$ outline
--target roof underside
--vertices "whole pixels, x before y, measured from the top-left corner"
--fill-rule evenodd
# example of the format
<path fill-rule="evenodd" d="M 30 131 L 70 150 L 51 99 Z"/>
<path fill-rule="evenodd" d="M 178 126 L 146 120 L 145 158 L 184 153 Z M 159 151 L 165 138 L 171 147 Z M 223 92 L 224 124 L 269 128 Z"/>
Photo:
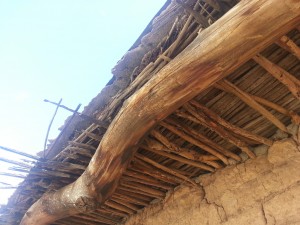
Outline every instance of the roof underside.
<path fill-rule="evenodd" d="M 299 123 L 300 106 L 297 94 L 275 75 L 280 73 L 294 84 L 299 85 L 300 73 L 300 32 L 296 27 L 275 43 L 268 46 L 254 58 L 245 63 L 223 80 L 201 93 L 158 124 L 144 139 L 126 171 L 122 176 L 117 189 L 111 197 L 93 213 L 81 214 L 58 221 L 54 224 L 119 224 L 154 201 L 165 199 L 166 193 L 182 183 L 193 185 L 193 178 L 255 156 L 254 148 L 261 145 L 271 145 L 278 131 L 284 131 L 292 121 Z M 3 210 L 4 214 L 0 218 L 0 224 L 18 224 L 27 209 L 47 191 L 56 190 L 76 180 L 84 171 L 106 131 L 106 125 L 116 116 L 124 101 L 143 85 L 172 59 L 191 43 L 200 32 L 219 18 L 237 2 L 235 1 L 219 1 L 219 5 L 211 1 L 190 1 L 184 4 L 169 3 L 168 8 L 152 21 L 152 31 L 144 35 L 139 46 L 128 52 L 114 69 L 115 78 L 107 89 L 112 90 L 116 89 L 109 104 L 92 113 L 96 118 L 103 122 L 103 126 L 92 124 L 81 132 L 74 131 L 68 135 L 69 144 L 52 159 L 37 162 Z M 190 12 L 191 7 L 203 21 L 199 21 Z M 149 48 L 148 43 L 155 43 L 155 47 Z M 131 58 L 133 63 L 126 67 Z"/>

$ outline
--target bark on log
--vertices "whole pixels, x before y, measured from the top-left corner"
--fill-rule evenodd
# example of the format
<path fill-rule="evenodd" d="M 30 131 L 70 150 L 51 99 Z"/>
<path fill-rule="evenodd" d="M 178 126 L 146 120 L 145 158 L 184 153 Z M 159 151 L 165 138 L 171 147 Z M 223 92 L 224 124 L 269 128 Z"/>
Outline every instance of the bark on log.
<path fill-rule="evenodd" d="M 268 45 L 274 42 L 298 24 L 300 20 L 300 0 L 258 0 L 248 1 L 244 0 L 239 3 L 225 15 L 211 26 L 205 30 L 182 52 L 127 101 L 109 127 L 88 167 L 84 173 L 78 180 L 56 192 L 46 194 L 30 208 L 21 221 L 21 225 L 41 225 L 48 224 L 58 219 L 79 213 L 96 209 L 98 204 L 103 202 L 112 195 L 118 184 L 120 176 L 124 171 L 136 150 L 136 146 L 146 133 L 157 123 L 174 111 L 180 106 L 217 81 L 225 77 Z"/>

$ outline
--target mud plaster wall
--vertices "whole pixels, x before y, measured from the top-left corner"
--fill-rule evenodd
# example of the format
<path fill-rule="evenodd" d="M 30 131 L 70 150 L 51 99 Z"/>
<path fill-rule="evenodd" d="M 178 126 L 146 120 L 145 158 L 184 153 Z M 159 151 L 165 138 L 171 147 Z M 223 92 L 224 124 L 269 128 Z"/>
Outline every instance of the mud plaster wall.
<path fill-rule="evenodd" d="M 184 186 L 180 187 L 166 198 L 165 202 L 153 204 L 138 214 L 130 218 L 125 224 L 130 225 L 213 225 L 223 224 L 230 225 L 236 224 L 240 225 L 249 224 L 261 225 L 266 224 L 286 224 L 293 225 L 300 224 L 300 155 L 299 148 L 292 139 L 287 139 L 282 141 L 276 142 L 269 149 L 267 154 L 260 156 L 253 160 L 249 160 L 241 164 L 228 167 L 213 174 L 203 176 L 198 179 L 201 185 L 199 188 L 195 188 Z"/>

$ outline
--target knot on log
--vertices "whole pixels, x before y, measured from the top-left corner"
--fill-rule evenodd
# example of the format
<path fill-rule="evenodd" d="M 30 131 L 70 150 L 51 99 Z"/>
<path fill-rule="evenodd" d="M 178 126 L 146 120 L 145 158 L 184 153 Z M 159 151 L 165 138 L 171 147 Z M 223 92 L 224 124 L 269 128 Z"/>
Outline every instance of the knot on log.
<path fill-rule="evenodd" d="M 91 212 L 97 209 L 98 205 L 98 201 L 94 198 L 86 196 L 81 196 L 76 200 L 75 205 L 77 207 L 78 211 L 83 212 L 81 213 Z"/>

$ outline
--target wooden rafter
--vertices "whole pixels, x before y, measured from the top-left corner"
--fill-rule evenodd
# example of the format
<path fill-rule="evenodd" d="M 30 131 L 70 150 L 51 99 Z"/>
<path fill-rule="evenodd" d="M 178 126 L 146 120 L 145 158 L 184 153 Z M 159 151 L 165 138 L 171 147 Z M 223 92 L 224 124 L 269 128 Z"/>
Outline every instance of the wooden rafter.
<path fill-rule="evenodd" d="M 158 151 L 150 147 L 146 146 L 140 146 L 143 148 L 150 151 L 155 153 L 159 155 L 167 157 L 183 163 L 186 164 L 199 168 L 206 171 L 214 172 L 215 170 L 213 168 L 202 163 L 190 160 L 183 157 L 177 156 L 174 154 L 169 153 L 162 151 Z"/>
<path fill-rule="evenodd" d="M 223 154 L 212 147 L 208 145 L 197 139 L 196 139 L 174 127 L 164 122 L 162 122 L 161 125 L 168 129 L 172 132 L 179 136 L 185 140 L 191 143 L 205 151 L 213 155 L 223 162 L 228 165 L 229 163 L 227 158 Z"/>
<path fill-rule="evenodd" d="M 295 77 L 291 74 L 283 69 L 277 65 L 273 63 L 263 56 L 259 54 L 253 57 L 253 59 L 261 66 L 266 70 L 275 78 L 285 85 L 294 96 L 296 98 L 299 100 L 300 98 L 300 81 Z"/>
<path fill-rule="evenodd" d="M 280 113 L 287 116 L 291 117 L 292 121 L 297 124 L 300 124 L 300 116 L 298 114 L 291 110 L 288 110 L 281 106 L 275 103 L 269 101 L 263 98 L 253 95 L 250 96 L 256 100 L 256 101 L 265 106 L 275 110 Z"/>
<path fill-rule="evenodd" d="M 285 35 L 283 36 L 279 39 L 280 40 L 276 42 L 279 46 L 285 49 L 294 55 L 300 60 L 300 49 L 295 42 Z"/>
<path fill-rule="evenodd" d="M 209 117 L 217 123 L 224 127 L 225 128 L 230 132 L 234 133 L 235 135 L 242 136 L 255 141 L 259 143 L 264 144 L 268 146 L 271 146 L 273 142 L 273 141 L 270 140 L 266 138 L 260 136 L 254 133 L 241 128 L 230 123 L 223 119 L 211 110 L 203 105 L 193 100 L 189 102 L 191 104 L 199 109 Z"/>
<path fill-rule="evenodd" d="M 214 131 L 215 132 L 223 138 L 233 144 L 239 148 L 244 152 L 251 158 L 255 158 L 255 154 L 250 150 L 248 144 L 232 135 L 231 133 L 227 131 L 223 128 L 213 121 L 208 117 L 204 114 L 200 113 L 193 108 L 190 104 L 187 103 L 184 107 L 189 113 L 197 119 L 199 123 Z"/>
<path fill-rule="evenodd" d="M 218 158 L 212 155 L 209 155 L 201 154 L 195 150 L 186 148 L 179 147 L 179 146 L 173 143 L 172 142 L 172 146 L 175 146 L 175 148 L 169 148 L 167 144 L 167 146 L 159 142 L 151 138 L 148 138 L 146 141 L 149 147 L 159 151 L 163 151 L 176 154 L 185 158 L 195 161 L 203 162 L 208 161 L 213 161 L 218 159 Z M 169 139 L 168 142 L 170 142 Z"/>
<path fill-rule="evenodd" d="M 239 162 L 241 159 L 238 155 L 222 147 L 201 133 L 194 130 L 180 122 L 175 121 L 170 118 L 167 118 L 165 122 L 168 122 L 169 126 L 169 129 L 176 133 L 176 130 L 181 130 L 187 134 L 188 134 L 194 139 L 199 141 L 223 154 L 228 157 L 233 159 Z M 189 114 L 181 111 L 176 111 L 176 115 L 194 122 L 194 123 L 198 123 L 200 122 L 196 118 Z"/>
<path fill-rule="evenodd" d="M 181 181 L 181 182 L 184 181 L 188 182 L 196 186 L 197 186 L 195 182 L 189 178 L 175 171 L 154 161 L 149 158 L 148 158 L 143 155 L 136 153 L 135 156 L 137 158 L 147 163 L 148 163 L 153 166 L 170 174 L 182 180 Z"/>
<path fill-rule="evenodd" d="M 221 80 L 223 81 L 219 81 L 218 83 L 222 88 L 238 97 L 248 105 L 254 109 L 262 115 L 282 131 L 287 132 L 287 129 L 285 125 L 270 112 L 260 104 L 256 101 L 247 93 L 236 86 L 230 82 L 226 80 Z"/>

